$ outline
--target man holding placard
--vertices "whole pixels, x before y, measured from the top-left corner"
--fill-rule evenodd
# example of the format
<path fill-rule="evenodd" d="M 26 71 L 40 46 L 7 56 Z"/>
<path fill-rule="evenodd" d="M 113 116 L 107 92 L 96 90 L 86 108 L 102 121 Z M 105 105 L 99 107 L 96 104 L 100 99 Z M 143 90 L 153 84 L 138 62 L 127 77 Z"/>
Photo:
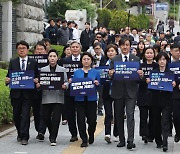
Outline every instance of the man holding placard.
<path fill-rule="evenodd" d="M 30 118 L 30 110 L 31 102 L 33 98 L 34 90 L 34 82 L 38 82 L 36 81 L 38 80 L 33 78 L 37 77 L 38 72 L 37 62 L 34 60 L 27 57 L 29 47 L 28 43 L 24 41 L 21 41 L 16 44 L 17 53 L 19 57 L 16 58 L 11 60 L 9 65 L 8 72 L 7 76 L 5 80 L 5 83 L 10 85 L 11 90 L 10 93 L 11 103 L 13 107 L 13 116 L 18 135 L 17 137 L 17 141 L 22 143 L 20 144 L 25 145 L 29 144 L 28 143 L 29 136 Z M 23 74 L 27 74 L 25 75 L 23 77 Z"/>
<path fill-rule="evenodd" d="M 115 106 L 115 116 L 117 123 L 117 127 L 118 129 L 120 142 L 118 143 L 117 147 L 123 147 L 125 146 L 124 125 L 124 111 L 126 108 L 127 122 L 128 133 L 127 144 L 127 149 L 130 149 L 135 148 L 134 139 L 134 128 L 135 124 L 134 119 L 134 113 L 136 101 L 137 87 L 138 85 L 137 80 L 137 76 L 142 78 L 143 76 L 143 72 L 142 70 L 138 70 L 138 66 L 134 67 L 133 68 L 134 63 L 136 66 L 138 61 L 139 63 L 139 58 L 134 55 L 130 53 L 131 41 L 127 39 L 121 39 L 120 42 L 121 54 L 114 57 L 111 62 L 109 74 L 110 75 L 112 79 L 111 96 L 114 100 Z M 123 65 L 123 66 L 126 70 L 122 70 L 121 66 Z M 136 75 L 131 75 L 131 74 L 135 74 Z M 125 65 L 128 64 L 129 66 Z M 135 70 L 137 71 L 132 71 Z"/>

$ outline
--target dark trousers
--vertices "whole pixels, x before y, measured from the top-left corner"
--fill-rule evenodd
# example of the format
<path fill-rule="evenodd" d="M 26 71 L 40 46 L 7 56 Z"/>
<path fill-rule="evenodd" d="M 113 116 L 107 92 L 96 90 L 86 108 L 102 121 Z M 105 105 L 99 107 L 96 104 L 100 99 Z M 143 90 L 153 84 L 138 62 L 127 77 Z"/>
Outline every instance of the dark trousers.
<path fill-rule="evenodd" d="M 66 112 L 68 123 L 69 130 L 72 136 L 73 137 L 77 136 L 77 132 L 76 119 L 76 107 L 74 99 L 75 98 L 68 95 L 65 95 L 65 104 Z"/>
<path fill-rule="evenodd" d="M 102 89 L 101 87 L 98 91 L 99 96 L 98 103 L 98 112 L 102 112 L 103 108 L 103 104 L 102 93 Z"/>
<path fill-rule="evenodd" d="M 62 113 L 62 120 L 67 120 L 67 115 L 66 111 L 67 113 L 66 108 L 64 104 L 62 107 L 63 108 Z"/>
<path fill-rule="evenodd" d="M 164 144 L 162 145 L 167 145 L 167 141 L 169 133 L 170 127 L 169 116 L 171 108 L 168 106 L 162 107 L 156 106 L 152 106 L 153 122 L 153 132 L 155 139 L 156 144 L 159 145 Z"/>
<path fill-rule="evenodd" d="M 94 135 L 96 128 L 97 112 L 97 103 L 95 102 L 90 102 L 86 101 L 84 102 L 78 102 L 76 103 L 77 107 L 77 120 L 79 133 L 81 138 L 84 143 L 87 143 L 88 139 L 86 131 L 86 117 L 87 119 L 88 127 L 88 131 L 89 137 L 94 137 Z"/>
<path fill-rule="evenodd" d="M 42 112 L 42 100 L 40 99 L 34 99 L 31 104 L 33 111 L 34 119 L 34 123 L 36 131 L 39 133 L 45 134 L 46 128 L 45 121 L 44 123 Z"/>
<path fill-rule="evenodd" d="M 173 99 L 173 119 L 175 130 L 177 136 L 180 137 L 180 99 Z"/>
<path fill-rule="evenodd" d="M 125 142 L 124 129 L 124 112 L 126 106 L 127 125 L 128 136 L 127 141 L 132 141 L 133 143 L 134 139 L 134 126 L 135 128 L 134 114 L 136 99 L 134 98 L 130 98 L 126 95 L 120 99 L 115 99 L 114 102 L 115 114 L 115 118 L 117 123 L 117 127 L 119 135 L 120 142 Z"/>
<path fill-rule="evenodd" d="M 27 99 L 24 98 L 22 94 L 21 97 L 18 99 L 11 99 L 11 103 L 13 107 L 13 116 L 14 122 L 17 130 L 18 136 L 22 139 L 27 140 L 29 139 L 29 135 L 30 119 L 30 110 L 31 100 Z"/>
<path fill-rule="evenodd" d="M 48 128 L 50 136 L 49 137 L 50 140 L 55 140 L 55 142 L 58 134 L 58 132 L 59 126 L 61 118 L 62 112 L 62 108 L 63 104 L 57 103 L 53 103 L 49 104 L 43 104 L 43 115 L 45 123 Z"/>
<path fill-rule="evenodd" d="M 145 136 L 151 139 L 154 139 L 153 130 L 153 121 L 152 112 L 152 108 L 149 106 L 139 106 L 140 114 L 140 128 L 139 133 L 140 131 L 140 136 Z"/>
<path fill-rule="evenodd" d="M 113 119 L 113 116 L 114 118 L 114 127 L 113 134 L 114 136 L 118 136 L 118 133 L 116 121 L 115 117 L 113 115 L 114 115 L 113 112 L 113 105 L 114 107 L 113 102 L 114 100 L 111 98 L 105 98 L 107 99 L 103 99 L 103 101 L 105 112 L 105 119 L 104 123 L 105 127 L 105 135 L 111 135 L 111 123 Z"/>

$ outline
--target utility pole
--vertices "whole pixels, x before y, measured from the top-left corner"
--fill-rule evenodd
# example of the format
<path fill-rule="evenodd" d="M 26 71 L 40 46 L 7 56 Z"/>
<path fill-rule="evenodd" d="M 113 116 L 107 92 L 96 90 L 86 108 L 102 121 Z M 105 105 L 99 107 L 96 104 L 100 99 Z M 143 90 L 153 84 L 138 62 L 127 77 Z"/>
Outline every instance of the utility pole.
<path fill-rule="evenodd" d="M 104 0 L 100 0 L 100 9 L 102 9 L 103 1 Z"/>

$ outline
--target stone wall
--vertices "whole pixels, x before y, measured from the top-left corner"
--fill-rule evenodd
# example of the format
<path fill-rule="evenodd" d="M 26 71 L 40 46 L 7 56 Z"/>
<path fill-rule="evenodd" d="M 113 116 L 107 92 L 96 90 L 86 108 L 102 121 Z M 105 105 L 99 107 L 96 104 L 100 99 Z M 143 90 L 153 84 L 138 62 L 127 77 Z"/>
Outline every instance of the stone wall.
<path fill-rule="evenodd" d="M 17 41 L 21 40 L 25 40 L 31 45 L 35 44 L 35 43 L 43 38 L 42 33 L 44 29 L 43 20 L 43 18 L 45 14 L 43 10 L 43 5 L 44 7 L 45 0 L 25 0 L 23 3 L 19 4 L 16 6 L 17 20 Z"/>

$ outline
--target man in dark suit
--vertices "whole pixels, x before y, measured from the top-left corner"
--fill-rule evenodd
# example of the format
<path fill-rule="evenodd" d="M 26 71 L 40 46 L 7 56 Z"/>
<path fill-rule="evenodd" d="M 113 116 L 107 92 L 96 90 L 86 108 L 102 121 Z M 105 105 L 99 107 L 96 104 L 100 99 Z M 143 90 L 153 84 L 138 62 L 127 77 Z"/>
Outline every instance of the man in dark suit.
<path fill-rule="evenodd" d="M 67 91 L 65 91 L 65 105 L 67 116 L 69 130 L 72 136 L 71 137 L 70 142 L 74 142 L 78 140 L 77 135 L 76 117 L 76 110 L 74 97 L 70 96 L 70 90 L 69 87 Z M 71 64 L 75 62 L 75 63 L 79 62 L 79 68 L 82 68 L 82 64 L 80 62 L 81 54 L 80 56 L 81 48 L 81 44 L 79 42 L 75 41 L 72 41 L 70 45 L 70 49 L 72 53 L 72 55 L 68 57 L 64 58 L 59 61 L 59 65 L 62 66 L 64 66 L 65 68 L 67 67 L 63 65 L 65 64 Z M 70 73 L 67 73 L 69 79 L 70 78 L 71 78 L 68 74 Z"/>
<path fill-rule="evenodd" d="M 176 133 L 174 137 L 174 141 L 177 142 L 179 142 L 180 140 L 180 111 L 179 113 L 180 109 L 180 79 L 176 80 L 176 85 L 174 89 L 173 90 L 172 99 L 172 103 L 173 121 L 175 129 L 175 133 Z M 180 46 L 177 44 L 173 44 L 170 46 L 171 58 L 170 56 L 170 61 L 171 63 L 175 62 L 176 63 L 180 63 Z"/>
<path fill-rule="evenodd" d="M 11 89 L 10 92 L 11 103 L 13 107 L 13 116 L 18 135 L 17 137 L 17 141 L 20 142 L 21 142 L 22 145 L 27 145 L 28 143 L 29 136 L 30 118 L 30 111 L 31 101 L 33 97 L 34 91 L 33 89 Z M 17 53 L 19 57 L 16 58 L 11 60 L 10 62 L 7 76 L 5 80 L 5 83 L 8 84 L 10 83 L 10 71 L 13 70 L 20 71 L 33 70 L 34 72 L 35 77 L 36 77 L 38 73 L 38 69 L 36 61 L 33 59 L 28 58 L 28 55 L 27 57 L 29 47 L 28 43 L 24 41 L 21 41 L 16 44 Z M 37 82 L 37 78 L 36 78 L 34 80 L 34 82 Z"/>
<path fill-rule="evenodd" d="M 126 109 L 127 121 L 127 128 L 128 132 L 127 145 L 127 149 L 130 149 L 135 148 L 135 144 L 133 143 L 134 139 L 134 128 L 135 124 L 134 119 L 134 114 L 136 99 L 137 89 L 137 85 L 138 87 L 137 81 L 131 80 L 127 80 L 123 79 L 125 80 L 113 80 L 112 83 L 111 92 L 111 96 L 114 100 L 115 110 L 115 118 L 117 123 L 117 127 L 119 135 L 120 142 L 118 143 L 117 147 L 124 147 L 125 145 L 124 126 L 124 112 Z M 121 39 L 119 43 L 120 45 L 121 50 L 121 54 L 114 57 L 111 62 L 110 67 L 109 75 L 113 78 L 113 74 L 115 73 L 114 66 L 114 62 L 117 61 L 128 62 L 126 61 L 133 62 L 139 62 L 139 58 L 134 55 L 130 53 L 131 41 L 125 38 L 126 39 Z M 137 74 L 138 73 L 141 78 L 143 76 L 143 72 L 142 70 L 138 70 Z"/>

